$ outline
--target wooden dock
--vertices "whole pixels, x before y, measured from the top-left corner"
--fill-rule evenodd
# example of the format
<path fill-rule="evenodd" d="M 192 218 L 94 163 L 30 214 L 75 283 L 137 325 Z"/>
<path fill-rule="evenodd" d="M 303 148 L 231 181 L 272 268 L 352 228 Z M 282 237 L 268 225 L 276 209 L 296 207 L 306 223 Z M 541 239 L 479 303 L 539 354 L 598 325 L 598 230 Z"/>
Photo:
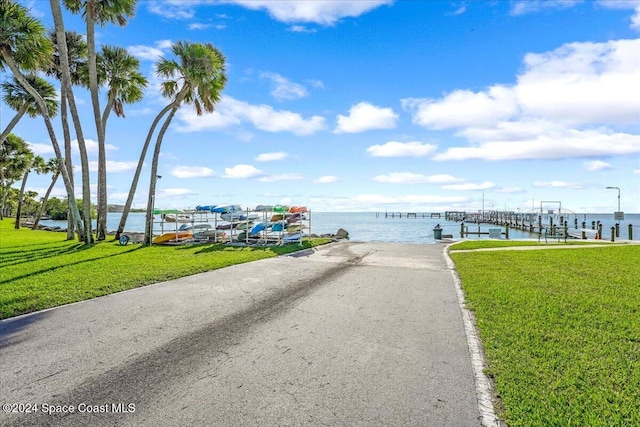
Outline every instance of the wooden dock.
<path fill-rule="evenodd" d="M 424 212 L 386 212 L 382 213 L 376 212 L 376 218 L 384 217 L 385 218 L 437 218 L 441 218 L 441 213 L 435 212 L 436 213 L 428 212 L 430 213 Z"/>

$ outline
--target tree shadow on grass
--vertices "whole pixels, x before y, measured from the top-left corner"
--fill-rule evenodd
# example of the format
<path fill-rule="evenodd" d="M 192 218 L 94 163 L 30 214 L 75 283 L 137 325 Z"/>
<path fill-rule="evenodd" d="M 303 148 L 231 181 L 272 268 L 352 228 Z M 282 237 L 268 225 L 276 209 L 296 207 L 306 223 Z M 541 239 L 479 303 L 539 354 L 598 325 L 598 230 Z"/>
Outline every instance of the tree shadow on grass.
<path fill-rule="evenodd" d="M 77 261 L 72 263 L 66 263 L 35 271 L 30 272 L 19 276 L 15 276 L 5 280 L 0 280 L 0 285 L 7 283 L 11 283 L 13 281 L 22 279 L 53 271 L 75 265 L 78 265 L 93 261 L 115 257 L 127 254 L 141 249 L 144 247 L 140 246 L 138 247 L 133 247 L 122 252 L 110 255 L 102 255 Z M 91 246 L 81 244 L 83 248 L 69 248 L 69 250 L 63 251 L 56 256 L 59 256 L 74 252 L 88 250 Z M 28 262 L 27 260 L 22 262 Z"/>
<path fill-rule="evenodd" d="M 29 249 L 24 251 L 12 252 L 8 254 L 0 254 L 0 266 L 4 267 L 13 266 L 38 260 L 74 253 L 84 251 L 91 248 L 93 246 L 80 243 L 76 243 L 75 245 L 56 248 Z"/>

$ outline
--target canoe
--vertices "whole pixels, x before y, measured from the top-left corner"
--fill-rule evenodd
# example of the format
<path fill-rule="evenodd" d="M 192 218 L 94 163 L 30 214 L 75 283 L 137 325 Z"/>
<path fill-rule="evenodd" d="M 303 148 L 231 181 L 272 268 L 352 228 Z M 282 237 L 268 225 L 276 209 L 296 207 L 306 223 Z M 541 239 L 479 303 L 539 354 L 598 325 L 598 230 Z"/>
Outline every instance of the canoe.
<path fill-rule="evenodd" d="M 246 221 L 238 224 L 236 228 L 238 230 L 245 230 L 250 229 L 252 228 L 254 224 L 253 221 Z"/>
<path fill-rule="evenodd" d="M 258 212 L 269 212 L 273 210 L 273 206 L 271 205 L 258 205 L 254 210 Z"/>
<path fill-rule="evenodd" d="M 307 228 L 306 226 L 298 224 L 291 224 L 286 228 L 287 230 L 287 232 L 291 233 L 295 232 L 300 231 Z"/>
<path fill-rule="evenodd" d="M 261 222 L 258 223 L 253 225 L 253 226 L 250 230 L 250 234 L 257 234 L 263 231 L 267 228 L 267 223 Z"/>
<path fill-rule="evenodd" d="M 212 227 L 212 225 L 208 223 L 202 223 L 200 224 L 185 224 L 181 225 L 178 229 L 178 231 L 197 230 L 203 231 L 201 230 L 205 229 L 208 229 Z"/>
<path fill-rule="evenodd" d="M 275 212 L 284 213 L 289 211 L 290 207 L 286 205 L 277 205 L 273 206 L 273 212 Z"/>
<path fill-rule="evenodd" d="M 290 213 L 304 213 L 308 212 L 307 207 L 303 206 L 291 206 L 289 210 Z"/>
<path fill-rule="evenodd" d="M 190 231 L 180 231 L 176 232 L 172 232 L 163 234 L 154 238 L 153 243 L 155 244 L 168 243 L 166 242 L 181 240 L 193 238 L 193 233 Z"/>
<path fill-rule="evenodd" d="M 296 242 L 300 242 L 302 238 L 306 236 L 307 235 L 301 232 L 295 232 L 297 233 L 286 234 L 282 237 L 282 241 L 286 243 Z"/>
<path fill-rule="evenodd" d="M 282 221 L 272 224 L 271 229 L 274 232 L 279 232 L 284 231 L 284 230 L 287 226 L 288 225 L 286 221 Z"/>
<path fill-rule="evenodd" d="M 287 222 L 290 223 L 298 222 L 302 219 L 300 213 L 295 213 L 286 217 Z"/>
<path fill-rule="evenodd" d="M 185 223 L 192 222 L 193 219 L 191 215 L 187 214 L 163 214 L 162 218 L 163 218 L 164 221 L 169 222 L 175 223 L 176 222 L 181 223 Z"/>
<path fill-rule="evenodd" d="M 233 228 L 234 230 L 240 223 L 238 222 L 231 222 L 233 223 L 221 224 L 216 227 L 217 230 L 229 230 Z"/>
<path fill-rule="evenodd" d="M 197 207 L 196 205 L 196 210 L 199 211 L 211 211 L 217 206 L 215 205 L 206 205 L 202 206 L 198 205 Z"/>
<path fill-rule="evenodd" d="M 225 205 L 221 206 L 217 206 L 212 209 L 211 208 L 211 212 L 216 213 L 225 213 L 241 211 L 243 210 L 240 205 Z"/>
<path fill-rule="evenodd" d="M 259 218 L 259 215 L 254 213 L 247 215 L 246 213 L 238 212 L 225 212 L 220 215 L 222 219 L 227 221 L 231 221 L 240 220 L 238 221 L 254 220 Z"/>
<path fill-rule="evenodd" d="M 275 214 L 271 217 L 270 221 L 274 222 L 283 220 L 284 219 L 284 215 L 282 214 Z"/>

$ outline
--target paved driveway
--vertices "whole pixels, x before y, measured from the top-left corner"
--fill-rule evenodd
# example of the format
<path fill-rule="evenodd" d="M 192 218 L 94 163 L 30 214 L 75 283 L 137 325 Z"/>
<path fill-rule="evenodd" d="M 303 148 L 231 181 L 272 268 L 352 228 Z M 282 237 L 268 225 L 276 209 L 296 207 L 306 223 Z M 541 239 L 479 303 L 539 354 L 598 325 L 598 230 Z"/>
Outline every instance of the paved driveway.
<path fill-rule="evenodd" d="M 1 425 L 23 425 L 260 426 L 303 425 L 480 426 L 470 357 L 452 276 L 444 259 L 441 245 L 420 245 L 343 242 L 289 256 L 248 263 L 3 321 L 0 333 L 0 402 L 30 405 L 16 409 L 37 409 L 36 414 L 0 414 Z M 61 411 L 49 416 L 42 411 Z"/>

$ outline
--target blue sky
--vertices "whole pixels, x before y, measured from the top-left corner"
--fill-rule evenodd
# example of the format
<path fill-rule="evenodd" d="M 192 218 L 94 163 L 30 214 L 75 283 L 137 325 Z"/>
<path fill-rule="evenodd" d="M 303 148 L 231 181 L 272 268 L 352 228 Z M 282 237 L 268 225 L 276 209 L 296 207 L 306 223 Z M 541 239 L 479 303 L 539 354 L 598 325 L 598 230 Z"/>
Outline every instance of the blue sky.
<path fill-rule="evenodd" d="M 611 212 L 617 209 L 617 193 L 604 187 L 620 186 L 622 211 L 640 213 L 640 1 L 390 1 L 290 1 L 140 0 L 135 18 L 125 28 L 109 26 L 98 29 L 98 43 L 123 46 L 141 60 L 141 70 L 151 80 L 142 103 L 126 106 L 124 119 L 112 117 L 107 126 L 109 203 L 124 203 L 149 125 L 167 101 L 160 97 L 153 64 L 160 56 L 171 57 L 170 43 L 182 40 L 214 43 L 227 57 L 228 83 L 215 113 L 198 117 L 190 106 L 182 106 L 163 140 L 156 206 L 186 208 L 207 204 L 239 204 L 246 207 L 280 203 L 304 205 L 315 211 L 424 211 L 467 210 L 489 209 L 530 211 L 543 201 L 562 201 L 562 208 L 577 212 Z M 14 132 L 32 144 L 34 151 L 46 158 L 54 156 L 42 121 L 23 119 Z M 79 91 L 92 164 L 97 160 L 88 93 Z M 134 204 L 139 208 L 146 204 L 151 157 L 149 153 Z M 22 1 L 48 26 L 52 26 L 48 1 Z M 51 177 L 33 175 L 27 187 L 43 195 Z M 65 17 L 66 27 L 84 33 L 82 21 L 70 15 Z M 14 114 L 2 104 L 1 119 L 5 125 Z M 65 195 L 61 182 L 54 194 Z M 95 191 L 96 173 L 92 172 L 92 187 Z"/>

